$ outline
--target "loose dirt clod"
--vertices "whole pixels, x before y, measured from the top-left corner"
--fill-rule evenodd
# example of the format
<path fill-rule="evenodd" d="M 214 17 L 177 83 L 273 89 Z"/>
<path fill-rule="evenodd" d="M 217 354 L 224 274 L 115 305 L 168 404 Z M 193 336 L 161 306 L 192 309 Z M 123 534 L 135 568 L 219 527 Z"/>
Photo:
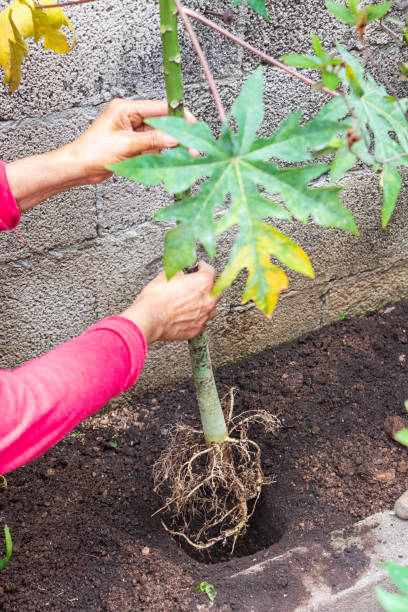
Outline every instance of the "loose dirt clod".
<path fill-rule="evenodd" d="M 228 538 L 232 538 L 232 550 L 238 536 L 245 533 L 248 521 L 253 513 L 263 485 L 270 484 L 274 481 L 271 477 L 265 478 L 261 466 L 261 452 L 257 443 L 247 437 L 249 425 L 256 423 L 261 424 L 267 432 L 276 433 L 279 427 L 278 419 L 266 411 L 247 411 L 233 417 L 233 390 L 231 390 L 229 411 L 225 416 L 229 434 L 227 441 L 222 444 L 206 444 L 203 432 L 179 423 L 170 429 L 170 443 L 154 466 L 155 491 L 164 499 L 164 506 L 157 511 L 164 514 L 163 526 L 171 535 L 181 537 L 195 548 L 206 549 L 221 541 L 225 544 Z"/>

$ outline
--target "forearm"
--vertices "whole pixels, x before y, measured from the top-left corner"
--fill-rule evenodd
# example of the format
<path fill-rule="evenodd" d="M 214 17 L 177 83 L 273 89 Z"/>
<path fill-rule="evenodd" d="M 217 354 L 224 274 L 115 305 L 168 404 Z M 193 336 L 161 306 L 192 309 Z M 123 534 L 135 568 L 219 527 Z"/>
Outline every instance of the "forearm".
<path fill-rule="evenodd" d="M 146 345 L 143 336 L 135 325 L 121 317 L 111 317 L 90 328 L 83 335 L 60 346 L 43 356 L 28 363 L 13 371 L 0 371 L 0 473 L 7 472 L 31 460 L 54 444 L 79 422 L 99 409 L 113 397 L 132 385 L 141 371 L 145 357 Z"/>
<path fill-rule="evenodd" d="M 21 212 L 28 210 L 37 204 L 56 194 L 73 187 L 87 183 L 80 164 L 74 158 L 69 145 L 68 145 L 54 151 L 21 159 L 6 164 L 6 175 L 12 193 Z"/>

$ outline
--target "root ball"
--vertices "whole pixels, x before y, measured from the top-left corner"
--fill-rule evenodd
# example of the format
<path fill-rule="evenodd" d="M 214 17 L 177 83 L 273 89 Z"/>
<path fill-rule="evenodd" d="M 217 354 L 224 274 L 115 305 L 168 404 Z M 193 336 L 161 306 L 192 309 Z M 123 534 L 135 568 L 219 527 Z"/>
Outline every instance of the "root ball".
<path fill-rule="evenodd" d="M 154 490 L 164 499 L 164 505 L 156 512 L 162 512 L 162 526 L 172 535 L 181 537 L 193 547 L 199 549 L 206 549 L 221 541 L 225 543 L 228 538 L 233 538 L 233 547 L 238 536 L 245 533 L 248 521 L 253 513 L 263 485 L 270 484 L 273 480 L 264 476 L 261 466 L 261 452 L 257 443 L 249 439 L 247 434 L 249 426 L 254 423 L 262 424 L 266 431 L 275 434 L 279 426 L 278 419 L 265 411 L 247 411 L 233 418 L 232 413 L 233 395 L 231 391 L 231 407 L 226 420 L 230 438 L 222 444 L 206 444 L 203 432 L 188 426 L 177 424 L 170 431 L 170 443 L 154 466 Z"/>

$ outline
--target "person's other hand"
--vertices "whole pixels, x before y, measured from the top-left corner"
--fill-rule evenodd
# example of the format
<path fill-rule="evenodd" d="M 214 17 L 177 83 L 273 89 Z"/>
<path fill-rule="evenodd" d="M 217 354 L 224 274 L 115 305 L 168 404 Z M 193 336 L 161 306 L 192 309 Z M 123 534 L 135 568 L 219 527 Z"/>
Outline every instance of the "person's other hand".
<path fill-rule="evenodd" d="M 158 341 L 170 341 L 190 339 L 203 332 L 208 321 L 213 320 L 217 313 L 216 306 L 222 294 L 211 298 L 211 293 L 214 283 L 216 273 L 213 267 L 200 260 L 198 267 L 198 271 L 191 274 L 178 273 L 170 281 L 166 280 L 165 272 L 161 272 L 157 277 L 146 286 L 131 306 L 123 312 L 121 316 L 130 319 L 140 328 L 148 344 Z"/>
<path fill-rule="evenodd" d="M 72 157 L 78 165 L 82 176 L 82 181 L 89 184 L 99 183 L 112 175 L 106 166 L 146 153 L 158 153 L 158 149 L 174 147 L 178 144 L 175 139 L 145 124 L 144 120 L 148 118 L 168 115 L 168 105 L 165 101 L 145 100 L 132 100 L 114 99 L 88 129 L 76 140 L 64 148 Z M 184 117 L 191 124 L 196 122 L 196 118 L 187 110 Z"/>

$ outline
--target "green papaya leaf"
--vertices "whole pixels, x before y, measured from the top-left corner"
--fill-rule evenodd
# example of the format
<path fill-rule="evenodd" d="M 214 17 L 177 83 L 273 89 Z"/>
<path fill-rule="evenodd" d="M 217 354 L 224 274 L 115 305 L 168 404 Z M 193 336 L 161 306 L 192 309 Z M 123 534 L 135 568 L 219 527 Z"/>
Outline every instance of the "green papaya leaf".
<path fill-rule="evenodd" d="M 216 140 L 206 124 L 199 122 L 191 126 L 184 119 L 164 117 L 153 118 L 145 121 L 150 125 L 176 138 L 183 147 L 197 149 L 205 154 L 198 158 L 192 157 L 186 149 L 176 148 L 163 155 L 144 155 L 115 165 L 110 169 L 145 184 L 154 185 L 163 182 L 166 189 L 176 194 L 192 186 L 197 179 L 203 179 L 197 192 L 161 210 L 155 215 L 155 219 L 175 220 L 178 225 L 166 234 L 164 258 L 168 278 L 194 261 L 196 240 L 200 242 L 212 258 L 216 253 L 216 237 L 235 224 L 239 229 L 229 260 L 216 285 L 216 291 L 220 291 L 231 283 L 240 271 L 246 267 L 249 274 L 242 301 L 253 300 L 264 314 L 270 315 L 282 290 L 287 287 L 286 273 L 270 260 L 274 257 L 280 264 L 308 276 L 314 276 L 311 263 L 301 247 L 267 221 L 274 218 L 296 219 L 306 224 L 311 218 L 316 224 L 343 229 L 359 234 L 351 214 L 338 198 L 340 188 L 335 186 L 313 187 L 308 184 L 330 170 L 327 164 L 309 163 L 303 166 L 281 167 L 269 160 L 284 161 L 311 161 L 316 150 L 322 150 L 340 137 L 344 138 L 348 123 L 338 120 L 348 112 L 337 103 L 320 112 L 314 119 L 302 125 L 300 111 L 288 116 L 268 138 L 257 138 L 256 134 L 263 117 L 263 83 L 262 70 L 258 69 L 249 77 L 233 104 L 229 115 L 237 130 L 225 123 L 221 136 Z M 215 227 L 214 216 L 217 208 L 224 208 L 220 220 Z M 274 201 L 274 194 L 282 200 L 283 206 Z M 224 209 L 228 196 L 230 201 L 229 208 Z"/>
<path fill-rule="evenodd" d="M 349 149 L 347 145 L 344 145 L 337 150 L 332 163 L 330 173 L 330 178 L 331 182 L 335 182 L 356 164 L 357 158 L 355 154 L 351 151 Z"/>
<path fill-rule="evenodd" d="M 383 192 L 382 222 L 383 228 L 387 225 L 395 207 L 401 188 L 401 177 L 396 167 L 408 164 L 408 125 L 406 117 L 406 99 L 397 100 L 389 96 L 382 85 L 378 85 L 370 75 L 364 73 L 364 69 L 354 57 L 340 45 L 336 45 L 346 65 L 345 78 L 350 86 L 349 105 L 358 121 L 358 127 L 360 134 L 360 140 L 353 145 L 353 153 L 365 162 L 375 167 L 383 167 L 380 182 Z"/>

